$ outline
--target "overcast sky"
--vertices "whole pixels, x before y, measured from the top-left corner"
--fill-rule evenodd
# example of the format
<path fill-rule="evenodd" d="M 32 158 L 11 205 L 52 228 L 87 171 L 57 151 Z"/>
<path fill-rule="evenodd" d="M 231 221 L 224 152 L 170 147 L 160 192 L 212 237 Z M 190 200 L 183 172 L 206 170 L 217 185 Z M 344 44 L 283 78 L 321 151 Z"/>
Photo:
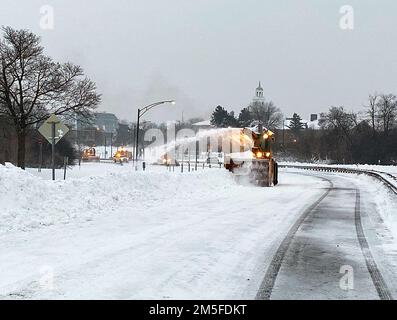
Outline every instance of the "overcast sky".
<path fill-rule="evenodd" d="M 147 120 L 162 121 L 181 118 L 182 109 L 186 118 L 197 116 L 208 118 L 213 108 L 219 104 L 236 112 L 250 103 L 259 80 L 261 80 L 266 99 L 274 101 L 287 116 L 297 111 L 306 119 L 310 113 L 325 111 L 330 105 L 343 105 L 350 109 L 359 110 L 369 94 L 375 91 L 397 92 L 397 2 L 393 0 L 299 0 L 118 0 L 108 1 L 102 0 L 0 0 L 0 24 L 30 29 L 41 36 L 48 55 L 59 61 L 70 61 L 82 66 L 89 77 L 97 83 L 99 92 L 104 95 L 100 109 L 115 113 L 120 119 L 135 120 L 138 107 L 160 99 L 177 99 L 177 106 L 164 106 L 146 115 Z M 354 8 L 354 30 L 341 30 L 339 23 L 341 16 L 340 7 L 347 4 Z M 54 27 L 51 31 L 40 28 L 40 7 L 51 4 L 54 10 Z"/>

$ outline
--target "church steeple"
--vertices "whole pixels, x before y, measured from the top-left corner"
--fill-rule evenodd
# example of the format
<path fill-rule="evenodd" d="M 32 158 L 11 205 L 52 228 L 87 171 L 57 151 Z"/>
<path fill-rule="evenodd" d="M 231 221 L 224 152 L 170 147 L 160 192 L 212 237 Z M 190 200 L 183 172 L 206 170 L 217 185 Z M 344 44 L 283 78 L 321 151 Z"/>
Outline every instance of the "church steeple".
<path fill-rule="evenodd" d="M 261 81 L 260 80 L 258 86 L 255 91 L 255 95 L 253 98 L 252 102 L 249 107 L 250 112 L 252 107 L 252 106 L 257 105 L 262 105 L 262 107 L 265 103 L 264 93 L 263 88 L 261 85 Z"/>
<path fill-rule="evenodd" d="M 256 87 L 255 98 L 259 100 L 260 100 L 264 98 L 263 91 L 263 89 L 261 85 L 261 83 L 259 80 L 259 84 L 257 88 Z"/>

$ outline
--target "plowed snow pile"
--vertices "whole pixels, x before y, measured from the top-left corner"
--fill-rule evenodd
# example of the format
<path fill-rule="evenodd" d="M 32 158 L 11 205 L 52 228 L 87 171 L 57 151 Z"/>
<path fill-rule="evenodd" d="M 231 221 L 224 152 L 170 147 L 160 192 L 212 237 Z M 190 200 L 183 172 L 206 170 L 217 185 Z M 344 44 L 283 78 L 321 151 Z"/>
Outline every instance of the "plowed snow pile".
<path fill-rule="evenodd" d="M 122 211 L 128 211 L 132 214 L 145 214 L 145 210 L 154 206 L 173 199 L 177 196 L 182 201 L 191 198 L 198 199 L 212 192 L 218 192 L 225 193 L 231 186 L 236 184 L 230 175 L 224 170 L 202 171 L 181 174 L 176 172 L 172 173 L 164 170 L 151 172 L 136 172 L 132 170 L 124 170 L 120 172 L 108 172 L 102 175 L 82 177 L 83 178 L 54 181 L 45 180 L 11 165 L 0 166 L 0 234 L 12 230 L 25 230 L 43 226 L 69 222 L 73 220 L 92 220 L 95 216 L 114 213 Z"/>

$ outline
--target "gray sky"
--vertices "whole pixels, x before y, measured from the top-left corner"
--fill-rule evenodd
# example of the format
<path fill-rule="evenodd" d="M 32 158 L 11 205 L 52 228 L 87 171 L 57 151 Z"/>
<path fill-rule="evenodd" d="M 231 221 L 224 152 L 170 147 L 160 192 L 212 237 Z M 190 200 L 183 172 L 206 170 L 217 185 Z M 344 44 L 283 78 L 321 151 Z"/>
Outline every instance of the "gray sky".
<path fill-rule="evenodd" d="M 250 103 L 257 83 L 261 79 L 266 98 L 275 102 L 288 117 L 293 112 L 298 112 L 306 119 L 310 113 L 325 111 L 330 105 L 344 105 L 350 109 L 359 110 L 369 94 L 375 91 L 397 92 L 397 2 L 393 0 L 299 0 L 116 0 L 112 1 L 98 0 L 0 0 L 0 24 L 30 29 L 41 36 L 47 53 L 57 61 L 70 61 L 81 65 L 89 77 L 97 83 L 99 91 L 104 95 L 100 109 L 116 113 L 120 119 L 135 120 L 137 107 L 161 99 L 177 98 L 177 106 L 165 106 L 147 114 L 147 120 L 161 121 L 179 119 L 183 110 L 186 118 L 195 116 L 208 117 L 217 104 L 236 111 Z M 343 30 L 339 27 L 340 7 L 347 4 L 353 6 L 355 15 L 354 30 Z M 40 29 L 41 5 L 51 5 L 54 9 L 54 30 Z"/>

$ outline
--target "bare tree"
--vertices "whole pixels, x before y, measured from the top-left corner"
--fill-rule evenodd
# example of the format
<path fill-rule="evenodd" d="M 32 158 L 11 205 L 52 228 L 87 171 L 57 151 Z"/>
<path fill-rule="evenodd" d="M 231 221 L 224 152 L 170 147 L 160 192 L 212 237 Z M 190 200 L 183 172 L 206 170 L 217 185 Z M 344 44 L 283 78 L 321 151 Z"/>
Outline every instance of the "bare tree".
<path fill-rule="evenodd" d="M 397 100 L 395 94 L 382 94 L 378 102 L 377 103 L 378 119 L 383 132 L 384 136 L 388 136 L 395 123 L 397 116 Z"/>
<path fill-rule="evenodd" d="M 343 106 L 338 107 L 331 107 L 327 113 L 320 115 L 323 120 L 321 126 L 326 129 L 331 133 L 330 137 L 333 137 L 329 140 L 334 144 L 333 149 L 345 160 L 351 156 L 351 152 L 353 143 L 353 129 L 357 124 L 357 114 L 352 112 L 346 112 Z"/>
<path fill-rule="evenodd" d="M 372 129 L 373 138 L 376 134 L 376 132 L 378 128 L 378 116 L 377 118 L 378 110 L 378 105 L 379 95 L 375 93 L 376 94 L 370 95 L 369 94 L 368 102 L 368 106 L 366 106 L 366 113 Z"/>
<path fill-rule="evenodd" d="M 254 120 L 261 121 L 263 125 L 267 128 L 272 129 L 276 129 L 282 124 L 282 120 L 283 116 L 279 108 L 271 101 L 262 104 L 260 103 L 255 103 L 251 105 L 250 109 L 252 116 Z"/>
<path fill-rule="evenodd" d="M 379 158 L 379 153 L 380 147 L 378 143 L 379 118 L 378 113 L 379 109 L 378 104 L 380 100 L 380 95 L 377 93 L 373 94 L 370 94 L 368 100 L 368 104 L 365 108 L 365 112 L 367 119 L 366 120 L 371 130 L 371 136 L 368 140 L 367 147 L 367 153 L 371 154 L 371 160 L 374 161 Z"/>
<path fill-rule="evenodd" d="M 73 117 L 77 115 L 88 118 L 100 102 L 100 96 L 96 92 L 96 84 L 84 76 L 82 68 L 71 63 L 57 63 L 43 53 L 43 48 L 40 44 L 40 38 L 28 30 L 16 30 L 10 27 L 2 27 L 3 37 L 0 41 L 0 115 L 4 115 L 12 121 L 18 137 L 18 147 L 17 166 L 25 168 L 25 144 L 27 129 L 45 120 L 49 114 L 53 113 L 67 117 Z"/>
<path fill-rule="evenodd" d="M 336 128 L 340 129 L 347 135 L 348 131 L 354 127 L 357 123 L 357 114 L 352 112 L 346 112 L 343 106 L 338 107 L 331 107 L 328 113 L 322 115 L 323 121 L 323 125 L 329 129 Z"/>

